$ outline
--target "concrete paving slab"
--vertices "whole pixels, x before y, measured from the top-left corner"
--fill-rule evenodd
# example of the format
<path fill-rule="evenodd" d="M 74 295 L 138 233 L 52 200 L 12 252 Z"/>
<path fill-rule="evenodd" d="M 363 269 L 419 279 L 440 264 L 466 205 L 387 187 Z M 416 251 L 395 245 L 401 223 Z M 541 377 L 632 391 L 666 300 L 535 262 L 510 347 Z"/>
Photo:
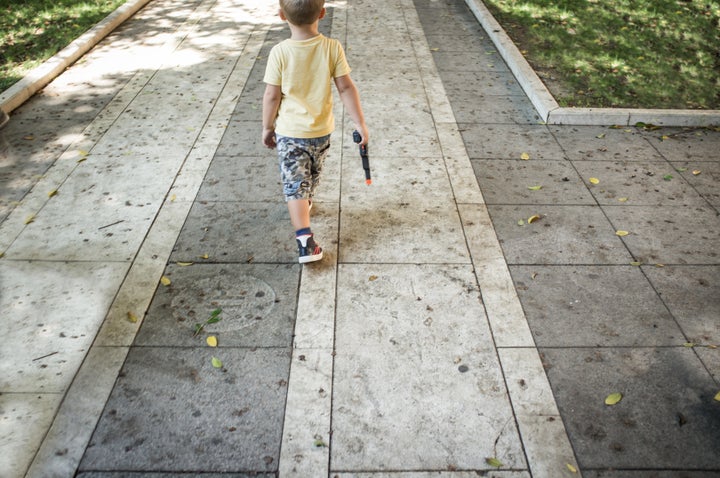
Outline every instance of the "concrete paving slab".
<path fill-rule="evenodd" d="M 643 136 L 647 138 L 648 142 L 655 148 L 669 161 L 717 161 L 717 153 L 720 142 L 720 132 L 707 128 L 663 128 L 656 130 L 643 132 Z"/>
<path fill-rule="evenodd" d="M 282 188 L 280 180 L 280 173 L 276 158 L 267 156 L 259 157 L 250 157 L 226 156 L 216 155 L 212 162 L 197 197 L 198 201 L 239 201 L 246 197 L 251 197 L 255 201 L 275 201 L 281 197 Z"/>
<path fill-rule="evenodd" d="M 615 128 L 604 126 L 580 126 L 564 127 L 550 126 L 549 129 L 567 154 L 568 158 L 572 160 L 637 161 L 660 161 L 664 158 L 658 152 L 647 140 L 646 136 L 636 128 L 632 127 Z"/>
<path fill-rule="evenodd" d="M 0 390 L 4 393 L 16 392 L 37 393 L 63 393 L 72 381 L 75 371 L 80 366 L 94 339 L 94 331 L 99 329 L 112 300 L 128 269 L 128 265 L 123 263 L 78 263 L 28 262 L 4 260 L 0 264 L 0 281 L 3 285 L 3 293 L 0 297 L 0 307 L 14 323 L 5 331 L 3 345 L 0 351 Z"/>
<path fill-rule="evenodd" d="M 512 204 L 546 204 L 591 205 L 595 204 L 593 197 L 588 191 L 573 165 L 566 161 L 556 161 L 536 160 L 532 161 L 512 160 L 473 160 L 472 164 L 487 203 L 507 205 Z M 530 190 L 539 186 L 539 190 Z"/>
<path fill-rule="evenodd" d="M 293 263 L 297 261 L 297 249 L 286 205 L 282 202 L 265 203 L 213 202 L 204 203 L 198 202 L 193 205 L 170 259 L 171 262 L 233 262 L 246 263 L 250 262 Z M 259 235 L 255 232 L 259 230 L 264 232 Z M 207 253 L 208 259 L 202 259 Z"/>
<path fill-rule="evenodd" d="M 312 476 L 327 468 L 330 454 L 331 430 L 333 352 L 331 348 L 315 349 L 295 348 L 293 352 L 284 425 L 279 472 L 280 476 L 290 477 L 295 476 L 299 477 Z"/>
<path fill-rule="evenodd" d="M 3 392 L 0 396 L 0 447 L 4 451 L 0 456 L 0 467 L 6 476 L 15 477 L 20 477 L 24 475 L 41 443 L 45 433 L 52 423 L 56 411 L 62 400 L 62 394 L 52 393 L 9 393 Z"/>
<path fill-rule="evenodd" d="M 604 205 L 650 206 L 685 205 L 697 205 L 701 206 L 706 204 L 702 197 L 698 196 L 697 192 L 673 166 L 665 161 L 655 162 L 624 161 L 620 162 L 592 161 L 573 161 L 572 165 L 576 169 L 599 204 Z M 592 184 L 588 181 L 591 177 L 599 179 L 600 184 Z"/>
<path fill-rule="evenodd" d="M 538 347 L 646 346 L 681 345 L 686 338 L 639 267 L 629 266 L 595 266 L 575 267 L 531 266 L 510 268 L 526 316 Z"/>
<path fill-rule="evenodd" d="M 296 307 L 296 299 L 300 265 L 252 264 L 198 264 L 190 266 L 179 266 L 172 263 L 163 274 L 173 282 L 168 286 L 160 286 L 135 341 L 136 346 L 196 346 L 203 343 L 207 335 L 217 335 L 220 347 L 287 347 L 291 346 Z M 220 322 L 207 325 L 198 337 L 194 337 L 194 327 L 196 323 L 204 323 L 215 309 L 221 309 Z"/>
<path fill-rule="evenodd" d="M 659 268 L 652 266 L 643 266 L 642 270 L 680 326 L 690 342 L 705 345 L 720 345 L 720 324 L 717 320 L 720 315 L 720 266 L 671 266 Z"/>
<path fill-rule="evenodd" d="M 107 400 L 113 385 L 127 355 L 128 349 L 124 347 L 94 347 L 90 351 L 73 382 L 73 386 L 66 395 L 58 412 L 27 472 L 27 476 L 46 476 L 50 469 L 55 476 L 73 476 L 76 470 Z M 29 447 L 31 451 L 37 447 Z"/>
<path fill-rule="evenodd" d="M 624 246 L 601 210 L 593 206 L 529 205 L 517 206 L 489 206 L 489 211 L 505 254 L 508 264 L 628 264 L 634 260 Z M 527 220 L 534 215 L 538 215 L 542 218 L 527 225 Z M 524 221 L 523 225 L 519 225 L 519 221 Z"/>
<path fill-rule="evenodd" d="M 530 473 L 522 471 L 483 471 L 484 474 L 480 475 L 475 471 L 465 472 L 461 471 L 431 472 L 425 472 L 421 471 L 415 472 L 391 472 L 387 473 L 377 472 L 370 472 L 366 473 L 360 472 L 346 472 L 333 474 L 333 478 L 476 478 L 477 476 L 483 476 L 487 478 L 530 478 Z"/>
<path fill-rule="evenodd" d="M 490 117 L 493 123 L 522 124 L 536 124 L 540 123 L 540 118 L 534 108 L 529 105 L 525 96 L 505 96 L 499 97 L 495 95 L 478 94 L 472 103 L 459 103 L 453 104 L 453 110 L 458 123 L 486 123 Z M 443 77 L 452 73 L 441 70 Z"/>
<path fill-rule="evenodd" d="M 442 48 L 433 46 L 430 42 L 441 37 L 438 35 L 432 36 L 428 35 L 428 41 L 434 61 L 438 69 L 443 75 L 449 72 L 466 71 L 487 71 L 504 72 L 509 71 L 505 63 L 489 41 L 487 45 L 481 48 L 475 48 L 468 50 L 463 54 L 454 49 L 443 50 Z M 521 98 L 527 98 L 523 94 Z M 526 104 L 527 100 L 522 102 Z"/>
<path fill-rule="evenodd" d="M 371 265 L 340 265 L 338 279 L 338 307 L 335 368 L 331 469 L 337 471 L 428 470 L 447 470 L 449 465 L 463 471 L 488 469 L 485 458 L 496 456 L 509 468 L 523 468 L 525 464 L 521 451 L 517 446 L 517 431 L 512 423 L 508 400 L 499 370 L 493 363 L 497 359 L 488 340 L 490 333 L 481 305 L 472 270 L 466 266 Z M 479 397 L 476 404 L 455 400 L 463 396 Z M 480 436 L 475 430 L 484 430 Z"/>
<path fill-rule="evenodd" d="M 387 200 L 381 208 L 359 201 L 353 205 L 342 208 L 340 221 L 344 226 L 340 232 L 340 262 L 415 263 L 469 263 L 470 259 L 467 251 L 460 221 L 454 201 L 440 198 L 435 199 L 416 196 L 412 198 L 397 198 L 397 190 L 392 189 L 385 192 L 394 194 L 392 200 Z"/>
<path fill-rule="evenodd" d="M 606 470 L 639 469 L 658 471 L 672 469 L 679 473 L 684 470 L 716 470 L 720 468 L 720 458 L 716 449 L 720 433 L 717 403 L 712 403 L 717 385 L 709 376 L 693 351 L 684 347 L 667 348 L 542 349 L 547 372 L 561 411 L 574 410 L 572 414 L 565 414 L 565 423 L 580 465 L 584 469 Z M 616 392 L 624 394 L 621 402 L 614 406 L 604 405 L 605 397 Z"/>
<path fill-rule="evenodd" d="M 706 201 L 717 209 L 720 208 L 720 194 L 716 186 L 720 180 L 720 162 L 705 162 L 694 161 L 690 162 L 677 162 L 671 163 L 674 168 Z"/>
<path fill-rule="evenodd" d="M 718 475 L 714 470 L 709 472 L 686 470 L 674 470 L 670 471 L 648 470 L 588 470 L 582 474 L 586 478 L 713 478 Z"/>
<path fill-rule="evenodd" d="M 617 230 L 629 231 L 630 235 L 623 237 L 623 241 L 636 259 L 641 262 L 652 264 L 720 264 L 720 254 L 716 248 L 720 241 L 720 224 L 717 219 L 717 212 L 709 207 L 681 206 L 662 206 L 658 207 L 642 206 L 629 208 L 623 207 L 607 207 L 603 210 Z"/>
<path fill-rule="evenodd" d="M 186 474 L 173 473 L 141 472 L 130 472 L 124 471 L 122 472 L 82 472 L 76 475 L 79 478 L 176 478 L 179 476 L 186 476 Z M 202 478 L 273 478 L 277 475 L 274 473 L 224 473 L 202 473 Z"/>
<path fill-rule="evenodd" d="M 129 472 L 273 472 L 277 470 L 290 359 L 289 349 L 243 349 L 227 348 L 216 350 L 209 347 L 175 348 L 136 347 L 131 350 L 80 466 L 80 471 L 125 470 Z M 222 369 L 213 368 L 211 356 L 217 356 L 223 363 Z"/>
<path fill-rule="evenodd" d="M 456 98 L 457 96 L 458 101 L 469 100 L 479 95 L 506 96 L 517 96 L 523 94 L 521 89 L 510 72 L 493 70 L 489 71 L 469 71 L 457 71 L 452 76 L 448 75 L 442 79 L 449 94 Z"/>
<path fill-rule="evenodd" d="M 526 153 L 531 159 L 564 160 L 566 156 L 563 150 L 554 138 L 548 134 L 547 126 L 541 125 L 507 125 L 459 124 L 460 129 L 471 159 L 518 159 Z"/>

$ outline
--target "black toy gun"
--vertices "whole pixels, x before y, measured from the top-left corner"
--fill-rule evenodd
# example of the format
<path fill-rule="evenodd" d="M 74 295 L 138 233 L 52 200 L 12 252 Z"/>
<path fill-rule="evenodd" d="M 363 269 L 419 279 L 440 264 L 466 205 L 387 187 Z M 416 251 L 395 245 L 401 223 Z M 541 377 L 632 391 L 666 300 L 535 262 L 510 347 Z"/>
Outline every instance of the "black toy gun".
<path fill-rule="evenodd" d="M 369 185 L 372 183 L 369 162 L 368 150 L 367 145 L 360 145 L 359 148 L 360 154 L 362 161 L 363 168 L 365 172 L 366 184 Z M 363 140 L 360 134 L 356 129 L 353 133 L 353 140 L 355 143 L 359 143 Z"/>

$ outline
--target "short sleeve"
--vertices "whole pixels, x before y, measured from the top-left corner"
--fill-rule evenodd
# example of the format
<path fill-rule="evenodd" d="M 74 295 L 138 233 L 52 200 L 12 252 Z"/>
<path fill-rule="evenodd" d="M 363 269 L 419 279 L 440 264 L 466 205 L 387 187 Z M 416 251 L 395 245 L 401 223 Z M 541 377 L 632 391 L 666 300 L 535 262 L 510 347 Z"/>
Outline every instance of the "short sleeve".
<path fill-rule="evenodd" d="M 334 69 L 332 75 L 333 78 L 338 78 L 350 74 L 351 69 L 346 59 L 345 53 L 343 48 L 339 41 L 335 41 L 335 55 Z"/>
<path fill-rule="evenodd" d="M 282 80 L 281 63 L 280 59 L 279 50 L 277 46 L 272 48 L 268 60 L 263 81 L 264 83 L 277 86 L 282 86 Z"/>

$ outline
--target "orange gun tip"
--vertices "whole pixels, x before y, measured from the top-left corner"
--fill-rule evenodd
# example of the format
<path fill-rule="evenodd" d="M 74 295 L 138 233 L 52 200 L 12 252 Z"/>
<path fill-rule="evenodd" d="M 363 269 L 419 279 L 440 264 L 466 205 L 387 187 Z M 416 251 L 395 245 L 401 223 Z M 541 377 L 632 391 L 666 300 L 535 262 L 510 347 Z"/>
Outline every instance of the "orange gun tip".
<path fill-rule="evenodd" d="M 366 179 L 366 185 L 370 185 L 372 184 L 372 180 L 370 179 Z"/>

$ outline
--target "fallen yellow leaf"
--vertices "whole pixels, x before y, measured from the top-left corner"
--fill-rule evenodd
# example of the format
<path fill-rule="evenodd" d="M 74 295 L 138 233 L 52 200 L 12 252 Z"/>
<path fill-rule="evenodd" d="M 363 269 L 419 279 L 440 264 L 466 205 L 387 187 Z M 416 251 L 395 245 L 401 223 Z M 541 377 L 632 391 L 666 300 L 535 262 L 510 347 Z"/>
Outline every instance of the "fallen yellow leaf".
<path fill-rule="evenodd" d="M 623 397 L 621 393 L 613 393 L 609 395 L 608 395 L 605 400 L 605 404 L 610 406 L 614 405 L 618 403 L 622 400 Z"/>
<path fill-rule="evenodd" d="M 529 217 L 527 221 L 528 224 L 532 224 L 535 221 L 540 219 L 541 218 L 540 215 L 534 215 L 530 217 Z"/>
<path fill-rule="evenodd" d="M 137 323 L 138 319 L 136 315 L 132 312 L 127 312 L 127 316 L 129 321 L 132 323 Z"/>
<path fill-rule="evenodd" d="M 171 284 L 171 280 L 167 277 L 166 276 L 162 276 L 160 281 L 162 285 L 167 286 L 168 286 Z"/>
<path fill-rule="evenodd" d="M 528 187 L 529 190 L 536 191 L 541 190 L 543 186 L 542 185 L 538 185 L 536 186 L 532 186 Z"/>
<path fill-rule="evenodd" d="M 208 336 L 206 340 L 206 343 L 211 347 L 217 347 L 218 343 L 217 337 L 215 336 Z"/>
<path fill-rule="evenodd" d="M 223 364 L 221 360 L 216 357 L 213 356 L 211 360 L 212 366 L 215 368 L 222 368 L 223 366 Z"/>
<path fill-rule="evenodd" d="M 178 262 L 176 263 L 178 266 L 185 267 L 190 266 L 194 264 L 191 262 Z"/>
<path fill-rule="evenodd" d="M 598 178 L 592 177 L 588 179 L 590 183 L 595 185 L 599 184 L 600 180 Z"/>
<path fill-rule="evenodd" d="M 716 401 L 720 401 L 720 391 L 714 396 L 714 400 Z"/>
<path fill-rule="evenodd" d="M 693 169 L 692 174 L 697 176 L 697 175 L 701 174 L 701 171 L 699 170 L 694 170 Z"/>
<path fill-rule="evenodd" d="M 205 254 L 204 254 L 200 256 L 198 256 L 202 259 L 209 259 L 209 255 L 207 253 Z"/>
<path fill-rule="evenodd" d="M 617 201 L 622 202 L 626 202 L 630 199 L 626 197 L 622 197 L 617 199 L 619 200 Z"/>
<path fill-rule="evenodd" d="M 529 154 L 524 152 L 524 153 L 521 154 L 520 157 L 522 160 L 528 160 L 530 159 L 530 155 Z"/>
<path fill-rule="evenodd" d="M 493 458 L 486 458 L 486 460 L 485 460 L 488 465 L 498 468 L 502 467 L 503 465 L 497 458 L 491 457 Z"/>
<path fill-rule="evenodd" d="M 173 202 L 177 199 L 177 197 L 174 193 L 170 198 L 170 201 Z"/>
<path fill-rule="evenodd" d="M 58 193 L 57 189 L 55 189 L 48 192 L 48 197 L 52 198 L 53 197 L 57 195 Z"/>
<path fill-rule="evenodd" d="M 577 473 L 577 469 L 572 465 L 570 464 L 566 464 L 567 469 L 572 473 Z"/>
<path fill-rule="evenodd" d="M 630 265 L 635 266 L 641 266 L 642 264 L 642 263 L 638 261 L 633 261 L 635 262 L 631 262 Z"/>
<path fill-rule="evenodd" d="M 378 279 L 378 276 L 374 275 L 372 275 L 369 277 L 369 281 L 374 281 Z"/>
<path fill-rule="evenodd" d="M 33 215 L 30 215 L 25 219 L 24 224 L 27 225 L 33 222 L 34 222 L 35 217 L 34 213 Z"/>
<path fill-rule="evenodd" d="M 629 231 L 619 230 L 614 233 L 618 236 L 622 236 L 621 237 L 629 235 Z"/>

